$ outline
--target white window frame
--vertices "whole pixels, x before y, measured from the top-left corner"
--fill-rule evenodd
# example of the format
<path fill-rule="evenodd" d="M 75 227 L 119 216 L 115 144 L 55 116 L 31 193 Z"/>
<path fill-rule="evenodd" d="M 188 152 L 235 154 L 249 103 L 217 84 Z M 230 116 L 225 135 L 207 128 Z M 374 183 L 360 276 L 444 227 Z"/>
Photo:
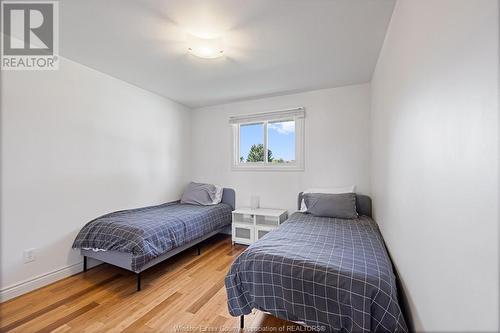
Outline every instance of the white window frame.
<path fill-rule="evenodd" d="M 232 129 L 232 148 L 231 164 L 232 170 L 239 171 L 304 171 L 304 147 L 305 111 L 303 107 L 289 109 L 259 113 L 248 115 L 233 116 L 229 119 Z M 281 121 L 295 121 L 295 163 L 286 163 L 280 164 L 268 162 L 268 124 L 274 122 Z M 240 163 L 240 125 L 263 124 L 263 134 L 265 157 L 265 162 L 250 162 Z"/>

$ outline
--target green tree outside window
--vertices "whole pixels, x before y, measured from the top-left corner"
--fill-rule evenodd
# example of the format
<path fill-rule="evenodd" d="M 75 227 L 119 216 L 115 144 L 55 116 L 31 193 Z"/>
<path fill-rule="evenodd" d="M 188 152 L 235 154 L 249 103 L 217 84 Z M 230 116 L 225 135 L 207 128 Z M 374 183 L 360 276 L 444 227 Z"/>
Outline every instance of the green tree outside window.
<path fill-rule="evenodd" d="M 264 145 L 262 144 L 255 144 L 251 146 L 246 162 L 264 162 Z M 272 151 L 268 149 L 268 162 L 272 162 L 273 158 Z"/>

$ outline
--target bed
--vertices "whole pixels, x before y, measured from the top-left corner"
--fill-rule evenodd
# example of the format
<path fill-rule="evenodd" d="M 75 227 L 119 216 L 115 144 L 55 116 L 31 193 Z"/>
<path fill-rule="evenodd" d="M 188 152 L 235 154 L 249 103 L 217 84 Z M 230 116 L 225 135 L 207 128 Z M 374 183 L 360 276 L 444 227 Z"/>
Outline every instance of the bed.
<path fill-rule="evenodd" d="M 241 323 L 243 327 L 243 316 L 250 313 L 255 308 L 269 313 L 281 319 L 302 323 L 319 331 L 336 332 L 408 332 L 398 301 L 395 277 L 383 240 L 376 223 L 371 218 L 371 201 L 369 197 L 357 195 L 356 202 L 359 218 L 351 220 L 312 216 L 311 214 L 296 212 L 280 227 L 249 247 L 234 261 L 225 279 L 229 311 L 232 316 L 241 316 Z M 299 193 L 299 207 L 303 196 Z"/>
<path fill-rule="evenodd" d="M 141 290 L 141 273 L 147 269 L 225 230 L 231 223 L 231 213 L 235 206 L 235 193 L 233 189 L 223 188 L 221 204 L 207 206 L 182 204 L 177 201 L 154 206 L 120 211 L 107 214 L 87 223 L 79 232 L 72 247 L 80 250 L 83 260 L 83 270 L 87 271 L 87 258 L 93 258 L 131 271 L 137 274 L 137 290 Z"/>

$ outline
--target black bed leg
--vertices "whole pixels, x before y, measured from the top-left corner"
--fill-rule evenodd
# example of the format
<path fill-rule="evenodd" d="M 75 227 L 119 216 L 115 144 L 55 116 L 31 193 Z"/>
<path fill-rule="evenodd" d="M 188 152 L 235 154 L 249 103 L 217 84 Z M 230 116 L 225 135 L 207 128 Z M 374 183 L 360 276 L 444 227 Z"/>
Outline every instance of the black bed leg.
<path fill-rule="evenodd" d="M 200 250 L 200 246 L 197 246 L 197 255 L 200 255 L 201 251 Z"/>
<path fill-rule="evenodd" d="M 87 256 L 83 256 L 83 271 L 86 272 L 87 272 Z"/>
<path fill-rule="evenodd" d="M 137 291 L 140 291 L 141 289 L 141 272 L 137 273 Z"/>
<path fill-rule="evenodd" d="M 244 329 L 244 315 L 241 315 L 240 318 L 240 329 Z"/>

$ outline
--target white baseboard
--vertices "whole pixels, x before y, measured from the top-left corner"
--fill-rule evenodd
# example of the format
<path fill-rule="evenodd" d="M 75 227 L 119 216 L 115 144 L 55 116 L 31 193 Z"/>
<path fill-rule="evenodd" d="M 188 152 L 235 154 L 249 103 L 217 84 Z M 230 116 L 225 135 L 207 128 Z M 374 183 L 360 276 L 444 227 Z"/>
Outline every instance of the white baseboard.
<path fill-rule="evenodd" d="M 0 290 L 0 302 L 3 302 L 26 293 L 42 287 L 62 279 L 69 276 L 76 274 L 82 271 L 83 267 L 81 262 L 75 264 L 64 267 L 35 277 L 18 283 L 4 288 Z"/>

